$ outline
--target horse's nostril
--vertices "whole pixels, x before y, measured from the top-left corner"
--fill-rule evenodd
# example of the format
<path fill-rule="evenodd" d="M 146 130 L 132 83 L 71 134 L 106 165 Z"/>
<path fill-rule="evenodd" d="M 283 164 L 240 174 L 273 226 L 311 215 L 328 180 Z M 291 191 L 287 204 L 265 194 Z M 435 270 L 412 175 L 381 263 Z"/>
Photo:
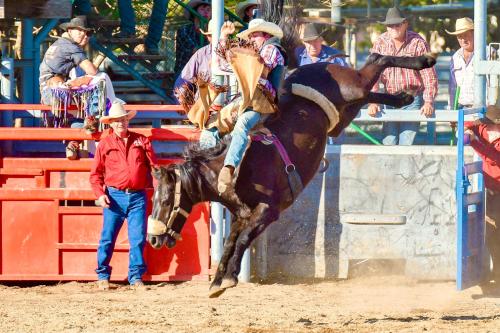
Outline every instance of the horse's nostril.
<path fill-rule="evenodd" d="M 163 245 L 161 241 L 158 236 L 149 236 L 149 242 L 153 248 L 158 249 Z"/>
<path fill-rule="evenodd" d="M 169 237 L 167 237 L 166 242 L 166 246 L 169 248 L 173 248 L 176 244 L 176 239 Z"/>

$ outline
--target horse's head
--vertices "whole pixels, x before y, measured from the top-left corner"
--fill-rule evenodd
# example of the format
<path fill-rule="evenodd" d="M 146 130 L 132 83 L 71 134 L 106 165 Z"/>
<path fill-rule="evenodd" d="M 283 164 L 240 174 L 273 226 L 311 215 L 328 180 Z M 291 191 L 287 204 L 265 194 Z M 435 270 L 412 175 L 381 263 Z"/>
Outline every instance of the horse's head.
<path fill-rule="evenodd" d="M 148 218 L 148 241 L 154 248 L 159 249 L 165 244 L 170 248 L 174 247 L 177 240 L 181 239 L 180 233 L 186 221 L 193 204 L 185 193 L 182 188 L 181 172 L 179 166 L 172 166 L 168 168 L 161 167 L 153 169 L 153 176 L 159 181 L 155 189 L 153 199 L 153 208 L 152 213 Z"/>

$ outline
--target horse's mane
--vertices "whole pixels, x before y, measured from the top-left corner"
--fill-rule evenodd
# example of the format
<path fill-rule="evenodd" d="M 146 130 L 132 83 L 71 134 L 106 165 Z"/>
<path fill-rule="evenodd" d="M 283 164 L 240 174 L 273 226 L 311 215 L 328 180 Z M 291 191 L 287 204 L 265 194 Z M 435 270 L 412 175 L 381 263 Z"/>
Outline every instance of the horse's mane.
<path fill-rule="evenodd" d="M 193 164 L 194 165 L 202 163 L 206 163 L 219 157 L 225 152 L 229 145 L 230 141 L 230 136 L 226 136 L 213 147 L 209 148 L 202 147 L 199 142 L 189 144 L 184 150 L 183 155 L 186 162 L 185 163 Z"/>
<path fill-rule="evenodd" d="M 201 170 L 202 165 L 207 165 L 207 163 L 223 155 L 226 151 L 230 142 L 230 136 L 226 136 L 216 144 L 217 145 L 211 148 L 202 148 L 199 143 L 192 143 L 185 148 L 183 155 L 185 162 L 178 164 L 172 164 L 168 166 L 166 170 L 167 174 L 167 178 L 175 179 L 175 169 L 178 168 L 180 172 L 180 176 L 182 185 L 187 194 L 193 202 L 207 201 L 204 194 L 204 187 L 212 187 L 213 184 L 210 184 L 204 175 L 205 170 Z"/>

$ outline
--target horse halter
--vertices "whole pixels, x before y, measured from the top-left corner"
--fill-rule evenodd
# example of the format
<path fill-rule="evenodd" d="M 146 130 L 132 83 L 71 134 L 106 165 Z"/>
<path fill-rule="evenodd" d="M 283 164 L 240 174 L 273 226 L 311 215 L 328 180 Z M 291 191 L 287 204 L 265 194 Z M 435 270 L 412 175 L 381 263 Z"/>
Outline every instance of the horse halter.
<path fill-rule="evenodd" d="M 165 223 L 157 219 L 152 218 L 152 216 L 148 216 L 148 234 L 153 235 L 160 235 L 167 234 L 177 240 L 182 240 L 180 233 L 176 232 L 171 228 L 175 219 L 179 213 L 187 219 L 190 214 L 180 206 L 181 194 L 181 187 L 180 170 L 177 168 L 175 168 L 175 179 L 174 202 L 173 207 L 169 217 L 168 221 Z"/>

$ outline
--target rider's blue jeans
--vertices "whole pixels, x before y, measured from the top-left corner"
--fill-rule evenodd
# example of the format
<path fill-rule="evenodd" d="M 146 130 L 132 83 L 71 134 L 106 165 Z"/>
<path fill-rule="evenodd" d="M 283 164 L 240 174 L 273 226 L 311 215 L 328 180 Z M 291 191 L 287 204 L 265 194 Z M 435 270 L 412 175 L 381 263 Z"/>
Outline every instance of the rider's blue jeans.
<path fill-rule="evenodd" d="M 143 191 L 132 193 L 128 193 L 114 188 L 108 187 L 107 193 L 110 200 L 110 208 L 103 208 L 103 226 L 97 252 L 97 258 L 98 266 L 96 270 L 99 280 L 109 280 L 112 268 L 109 264 L 112 256 L 117 236 L 123 224 L 125 218 L 127 219 L 128 231 L 128 238 L 130 246 L 129 257 L 128 281 L 132 284 L 136 281 L 141 279 L 146 270 L 146 265 L 143 256 L 143 251 L 146 241 L 146 193 Z"/>
<path fill-rule="evenodd" d="M 413 143 L 420 126 L 420 122 L 385 122 L 383 125 L 384 138 L 382 142 L 385 145 L 413 145 Z M 418 110 L 422 107 L 424 103 L 422 95 L 418 95 L 414 97 L 414 102 L 411 104 L 403 107 L 400 109 L 409 110 Z M 387 106 L 388 109 L 392 109 L 394 107 Z"/>
<path fill-rule="evenodd" d="M 149 21 L 148 33 L 145 42 L 146 48 L 151 49 L 157 49 L 162 35 L 167 13 L 168 0 L 154 0 L 151 15 Z M 120 27 L 122 32 L 130 35 L 135 34 L 135 29 L 136 25 L 135 14 L 131 0 L 118 0 L 118 7 L 120 15 L 121 23 Z"/>
<path fill-rule="evenodd" d="M 242 158 L 249 140 L 248 135 L 249 131 L 258 123 L 261 117 L 261 114 L 252 110 L 248 110 L 239 115 L 236 123 L 231 135 L 232 139 L 224 161 L 224 165 L 230 165 L 234 167 L 238 166 Z M 204 149 L 215 146 L 220 139 L 220 136 L 216 128 L 203 130 L 200 136 L 200 146 Z"/>

